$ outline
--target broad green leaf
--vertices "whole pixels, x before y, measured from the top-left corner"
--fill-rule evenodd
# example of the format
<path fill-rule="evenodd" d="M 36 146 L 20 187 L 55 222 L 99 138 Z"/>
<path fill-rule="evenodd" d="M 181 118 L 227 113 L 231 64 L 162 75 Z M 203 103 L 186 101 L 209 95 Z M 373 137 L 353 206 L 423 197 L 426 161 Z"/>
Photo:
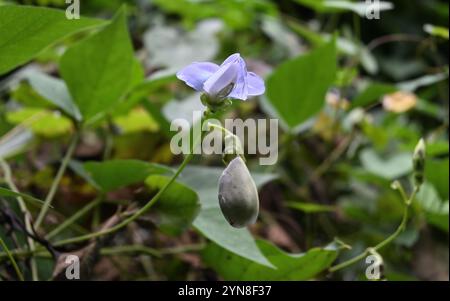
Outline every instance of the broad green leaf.
<path fill-rule="evenodd" d="M 307 54 L 281 64 L 267 79 L 267 97 L 271 104 L 278 113 L 280 118 L 292 129 L 298 126 L 312 117 L 319 112 L 323 105 L 326 93 L 334 81 L 336 76 L 336 50 L 334 38 L 333 40 Z"/>
<path fill-rule="evenodd" d="M 444 155 L 448 154 L 450 149 L 448 140 L 441 139 L 443 140 L 432 141 L 434 142 L 428 141 L 427 140 L 426 150 L 427 156 L 431 157 Z M 448 165 L 448 160 L 447 162 L 447 167 Z"/>
<path fill-rule="evenodd" d="M 77 160 L 70 160 L 68 165 L 76 174 L 82 178 L 88 183 L 94 187 L 99 190 L 102 190 L 99 186 L 93 179 L 90 172 L 87 171 L 84 166 L 84 163 Z"/>
<path fill-rule="evenodd" d="M 77 20 L 68 20 L 65 15 L 65 11 L 47 8 L 19 5 L 5 5 L 0 7 L 0 74 L 5 73 L 27 62 L 32 59 L 45 48 L 64 37 L 84 29 L 97 26 L 103 24 L 103 21 L 99 20 L 84 18 Z"/>
<path fill-rule="evenodd" d="M 352 102 L 352 107 L 362 107 L 367 106 L 377 101 L 386 94 L 392 93 L 398 90 L 396 87 L 388 84 L 378 83 L 369 84 L 362 92 L 361 91 L 358 95 Z"/>
<path fill-rule="evenodd" d="M 110 191 L 129 185 L 142 182 L 151 174 L 162 174 L 170 172 L 172 171 L 165 166 L 138 160 L 109 160 L 111 161 L 95 162 L 88 162 L 84 164 L 84 168 L 89 176 L 97 185 L 102 191 Z"/>
<path fill-rule="evenodd" d="M 449 159 L 448 157 L 444 159 L 427 159 L 425 165 L 425 177 L 428 182 L 432 183 L 437 190 L 439 194 L 442 199 L 449 199 Z M 448 140 L 447 145 L 448 147 Z M 428 144 L 427 147 L 428 150 Z"/>
<path fill-rule="evenodd" d="M 154 132 L 158 131 L 159 127 L 158 124 L 146 110 L 141 108 L 137 108 L 124 115 L 115 117 L 113 120 L 115 124 L 119 127 L 124 134 L 129 133 L 144 131 Z"/>
<path fill-rule="evenodd" d="M 200 205 L 197 193 L 185 185 L 175 181 L 169 187 L 161 196 L 159 201 L 155 204 L 154 208 L 157 213 L 156 222 L 160 230 L 165 233 L 171 235 L 179 235 L 192 224 L 200 209 Z M 160 190 L 170 179 L 169 177 L 157 175 L 150 175 L 145 181 L 146 185 L 152 190 L 156 192 Z"/>
<path fill-rule="evenodd" d="M 412 171 L 412 155 L 408 153 L 398 153 L 390 157 L 386 158 L 382 158 L 372 149 L 366 149 L 361 152 L 360 157 L 361 162 L 365 169 L 374 174 L 387 179 L 392 180 L 407 174 Z"/>
<path fill-rule="evenodd" d="M 335 207 L 331 206 L 314 203 L 296 202 L 289 202 L 287 205 L 288 207 L 302 211 L 306 213 L 312 213 L 329 212 L 333 212 L 335 209 Z"/>
<path fill-rule="evenodd" d="M 201 204 L 201 210 L 194 222 L 195 228 L 200 231 L 203 235 L 222 247 L 247 259 L 265 266 L 271 266 L 271 264 L 264 256 L 258 248 L 253 238 L 247 229 L 240 229 L 234 228 L 227 223 L 220 209 L 218 201 L 218 180 L 223 170 L 222 168 L 192 167 L 188 166 L 182 173 L 177 181 L 184 183 L 195 190 L 198 194 Z M 253 173 L 252 176 L 258 188 L 275 177 L 269 174 L 257 174 Z"/>
<path fill-rule="evenodd" d="M 27 201 L 32 202 L 41 206 L 44 202 L 38 199 L 26 194 L 13 191 L 12 190 L 0 187 L 0 196 L 7 197 L 19 197 L 23 198 L 24 201 Z"/>
<path fill-rule="evenodd" d="M 133 49 L 127 29 L 125 11 L 122 9 L 116 16 L 112 22 L 97 33 L 83 40 L 66 51 L 61 60 L 60 65 L 60 70 L 63 77 L 75 102 L 80 110 L 85 122 L 95 117 L 100 117 L 115 106 L 128 91 L 135 78 L 133 75 L 136 67 L 134 58 Z"/>
<path fill-rule="evenodd" d="M 323 248 L 313 248 L 302 254 L 290 254 L 281 250 L 267 241 L 262 240 L 258 240 L 257 245 L 263 254 L 273 265 L 276 269 L 269 268 L 232 253 L 214 244 L 210 244 L 202 253 L 203 260 L 226 280 L 250 281 L 257 280 L 268 280 L 272 281 L 281 280 L 307 280 L 312 279 L 317 275 L 327 269 L 337 257 L 338 253 L 335 247 Z"/>
<path fill-rule="evenodd" d="M 58 111 L 52 111 L 40 109 L 30 108 L 24 108 L 19 110 L 7 113 L 6 118 L 10 123 L 14 124 L 29 123 L 29 126 L 35 134 L 49 138 L 52 138 L 68 134 L 73 130 L 73 125 L 70 119 L 64 116 Z"/>
<path fill-rule="evenodd" d="M 47 100 L 61 109 L 66 113 L 79 122 L 82 118 L 78 108 L 75 104 L 72 99 L 65 83 L 61 80 L 42 73 L 36 72 L 32 72 L 28 77 L 30 84 L 36 92 Z"/>
<path fill-rule="evenodd" d="M 435 187 L 429 182 L 425 182 L 421 187 L 416 197 L 417 201 L 422 209 L 425 211 L 426 217 L 428 222 L 433 225 L 447 232 L 449 231 L 449 203 L 448 198 L 445 202 L 440 198 L 439 194 Z"/>

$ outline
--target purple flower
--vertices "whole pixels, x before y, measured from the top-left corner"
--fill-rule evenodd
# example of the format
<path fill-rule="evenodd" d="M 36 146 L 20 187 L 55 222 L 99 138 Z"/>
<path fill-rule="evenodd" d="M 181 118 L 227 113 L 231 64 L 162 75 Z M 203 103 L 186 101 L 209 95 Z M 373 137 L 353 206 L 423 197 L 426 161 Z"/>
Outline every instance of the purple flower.
<path fill-rule="evenodd" d="M 264 82 L 259 76 L 252 72 L 247 72 L 245 61 L 241 58 L 240 54 L 236 53 L 231 55 L 219 66 L 213 63 L 207 62 L 195 62 L 185 67 L 177 73 L 177 77 L 191 87 L 198 91 L 203 92 L 214 98 L 223 98 L 228 97 L 238 99 L 245 100 L 250 96 L 257 96 L 263 94 L 265 90 Z"/>

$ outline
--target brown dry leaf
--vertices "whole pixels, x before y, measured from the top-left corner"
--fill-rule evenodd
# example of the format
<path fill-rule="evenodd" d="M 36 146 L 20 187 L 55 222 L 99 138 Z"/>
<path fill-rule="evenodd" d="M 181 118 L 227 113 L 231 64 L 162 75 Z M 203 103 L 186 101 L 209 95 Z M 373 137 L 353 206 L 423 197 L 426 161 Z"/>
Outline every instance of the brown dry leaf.
<path fill-rule="evenodd" d="M 382 100 L 383 108 L 387 111 L 398 113 L 402 113 L 407 111 L 415 107 L 417 103 L 417 96 L 412 93 L 404 91 L 399 91 L 394 93 L 385 95 Z"/>

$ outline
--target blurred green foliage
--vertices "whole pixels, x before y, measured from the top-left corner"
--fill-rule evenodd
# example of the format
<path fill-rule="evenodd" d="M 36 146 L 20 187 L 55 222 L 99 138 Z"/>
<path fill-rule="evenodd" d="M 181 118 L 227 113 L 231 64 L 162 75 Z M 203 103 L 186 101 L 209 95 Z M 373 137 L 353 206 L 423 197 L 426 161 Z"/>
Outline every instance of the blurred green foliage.
<path fill-rule="evenodd" d="M 0 1 L 0 14 L 0 158 L 2 162 L 0 197 L 0 235 L 10 250 L 27 251 L 26 234 L 7 223 L 6 208 L 25 223 L 20 206 L 21 196 L 34 219 L 53 184 L 74 133 L 81 134 L 67 168 L 58 180 L 52 207 L 38 233 L 44 238 L 58 228 L 58 232 L 47 239 L 52 244 L 91 233 L 146 204 L 168 181 L 182 158 L 170 152 L 170 120 L 191 117 L 191 111 L 202 108 L 199 97 L 175 78 L 175 71 L 192 61 L 220 61 L 232 53 L 241 52 L 250 70 L 266 78 L 266 95 L 244 102 L 235 101 L 228 111 L 220 113 L 217 118 L 280 118 L 279 160 L 272 166 L 259 166 L 256 155 L 246 157 L 259 191 L 262 209 L 257 224 L 247 229 L 233 229 L 222 216 L 217 199 L 217 181 L 223 169 L 220 156 L 197 156 L 162 196 L 149 213 L 114 234 L 109 241 L 97 240 L 95 250 L 68 248 L 82 254 L 82 266 L 98 254 L 108 274 L 94 267 L 86 279 L 119 280 L 305 280 L 309 279 L 366 280 L 364 260 L 332 273 L 328 269 L 363 252 L 366 248 L 377 245 L 397 229 L 405 210 L 404 197 L 391 186 L 397 179 L 408 195 L 414 189 L 412 153 L 420 137 L 426 140 L 425 182 L 411 204 L 409 219 L 398 237 L 379 251 L 384 261 L 384 278 L 391 280 L 448 280 L 449 179 L 448 108 L 448 1 L 393 1 L 382 9 L 379 21 L 365 18 L 366 5 L 363 1 L 257 0 L 199 0 L 81 1 L 82 20 L 64 19 L 65 0 L 30 1 Z M 44 247 L 39 244 L 34 258 L 39 279 L 49 279 L 57 268 Z M 0 279 L 17 279 L 6 254 L 0 249 Z M 26 279 L 36 279 L 25 255 L 16 257 Z"/>

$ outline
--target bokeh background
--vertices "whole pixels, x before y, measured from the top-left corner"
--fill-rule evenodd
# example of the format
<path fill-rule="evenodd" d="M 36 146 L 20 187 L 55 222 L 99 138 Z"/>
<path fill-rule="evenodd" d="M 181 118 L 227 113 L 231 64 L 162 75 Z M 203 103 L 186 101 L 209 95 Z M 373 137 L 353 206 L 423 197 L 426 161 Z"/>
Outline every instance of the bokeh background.
<path fill-rule="evenodd" d="M 92 280 L 218 280 L 222 279 L 329 280 L 366 280 L 364 260 L 334 273 L 326 271 L 330 266 L 350 258 L 375 245 L 394 232 L 401 220 L 404 208 L 401 196 L 390 184 L 398 179 L 408 193 L 412 190 L 412 152 L 421 137 L 427 143 L 425 181 L 412 205 L 407 226 L 397 239 L 379 251 L 383 259 L 383 280 L 448 280 L 448 195 L 449 164 L 448 157 L 448 32 L 449 14 L 447 1 L 383 1 L 394 8 L 380 12 L 380 19 L 367 19 L 364 1 L 245 0 L 81 0 L 81 16 L 111 20 L 122 4 L 127 3 L 128 28 L 136 58 L 142 68 L 143 80 L 127 94 L 124 105 L 84 130 L 56 192 L 51 210 L 37 234 L 48 243 L 96 231 L 120 210 L 140 208 L 161 186 L 162 179 L 148 179 L 115 186 L 101 193 L 83 172 L 102 168 L 112 179 L 132 177 L 142 165 L 109 170 L 91 163 L 130 159 L 176 167 L 183 157 L 170 153 L 168 123 L 176 117 L 190 117 L 191 111 L 202 107 L 198 95 L 173 76 L 178 69 L 194 61 L 211 61 L 219 63 L 232 53 L 239 52 L 245 59 L 249 69 L 266 79 L 267 94 L 247 101 L 236 101 L 220 118 L 280 118 L 278 163 L 271 166 L 259 166 L 258 155 L 247 155 L 247 164 L 260 188 L 261 213 L 257 223 L 244 232 L 226 228 L 223 220 L 216 224 L 204 216 L 205 205 L 217 202 L 215 181 L 224 167 L 220 156 L 196 156 L 180 181 L 150 213 L 113 235 L 90 243 L 69 244 L 56 249 L 58 253 L 77 252 L 88 271 L 83 277 Z M 9 180 L 4 167 L 0 185 L 6 189 L 13 183 L 19 191 L 43 200 L 49 191 L 71 138 L 78 130 L 70 116 L 46 99 L 45 89 L 34 78 L 44 75 L 61 78 L 59 63 L 64 52 L 93 33 L 94 29 L 73 34 L 44 49 L 28 64 L 0 75 L 0 154 L 12 171 Z M 1 197 L 0 234 L 11 250 L 18 250 L 17 261 L 26 278 L 32 280 L 31 261 L 37 266 L 39 279 L 58 279 L 57 262 L 45 249 L 34 256 L 26 253 L 26 233 L 10 222 L 12 216 L 24 221 L 13 196 L 3 193 Z M 4 3 L 66 9 L 65 0 L 0 1 Z M 0 248 L 0 280 L 18 279 L 4 250 Z M 93 202 L 97 202 L 69 227 L 46 239 L 46 234 Z M 29 206 L 31 217 L 36 218 L 40 207 Z M 267 259 L 278 267 L 276 272 L 265 265 Z M 336 41 L 336 51 L 329 50 L 331 41 Z M 326 254 L 325 245 L 336 251 Z M 304 251 L 309 256 L 299 259 Z"/>

